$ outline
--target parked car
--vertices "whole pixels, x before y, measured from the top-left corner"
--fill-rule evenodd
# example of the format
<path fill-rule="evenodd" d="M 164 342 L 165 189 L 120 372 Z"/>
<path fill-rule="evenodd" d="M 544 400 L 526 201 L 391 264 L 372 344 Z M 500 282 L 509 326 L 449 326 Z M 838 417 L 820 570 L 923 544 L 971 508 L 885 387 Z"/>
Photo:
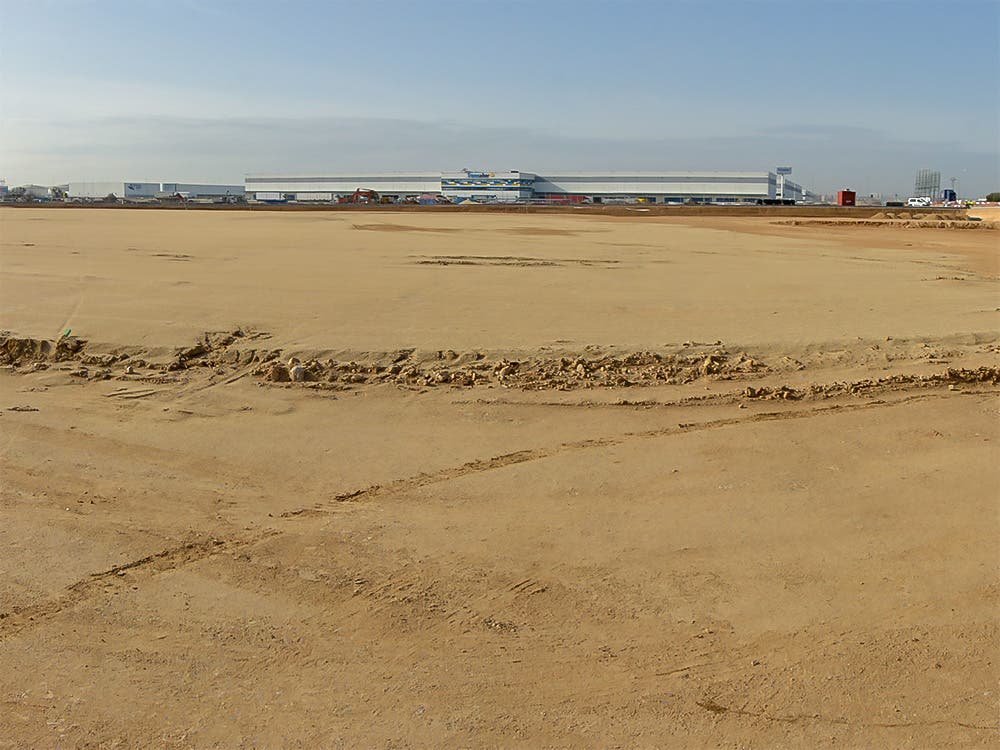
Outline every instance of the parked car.
<path fill-rule="evenodd" d="M 908 199 L 907 204 L 908 207 L 930 207 L 932 204 L 930 197 L 914 197 Z"/>

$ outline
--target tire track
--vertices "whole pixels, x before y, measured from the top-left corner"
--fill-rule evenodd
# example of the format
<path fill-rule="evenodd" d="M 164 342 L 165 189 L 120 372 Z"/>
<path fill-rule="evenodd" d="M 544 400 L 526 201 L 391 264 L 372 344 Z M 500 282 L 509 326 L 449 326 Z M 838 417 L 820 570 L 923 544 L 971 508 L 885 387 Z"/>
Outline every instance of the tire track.
<path fill-rule="evenodd" d="M 809 418 L 832 413 L 843 413 L 885 407 L 901 406 L 910 402 L 954 396 L 950 393 L 925 393 L 911 395 L 888 402 L 881 400 L 856 403 L 826 405 L 813 408 L 760 413 L 626 433 L 616 436 L 571 441 L 555 446 L 516 451 L 486 459 L 478 459 L 456 466 L 337 494 L 328 500 L 282 513 L 279 517 L 287 519 L 333 513 L 337 504 L 372 500 L 475 474 L 582 450 L 620 445 L 628 442 L 718 429 L 736 425 Z M 264 532 L 232 536 L 228 541 L 212 538 L 187 542 L 91 575 L 69 586 L 62 597 L 0 612 L 0 642 L 35 624 L 39 624 L 91 598 L 107 584 L 136 573 L 147 578 L 211 557 L 216 554 L 249 546 L 286 531 L 271 529 Z M 996 391 L 976 391 L 995 395 Z"/>
<path fill-rule="evenodd" d="M 925 392 L 898 398 L 891 401 L 875 400 L 862 403 L 832 404 L 810 408 L 758 413 L 745 416 L 718 419 L 695 423 L 679 423 L 675 426 L 625 433 L 619 435 L 568 442 L 555 446 L 517 451 L 487 459 L 479 459 L 460 465 L 396 480 L 383 485 L 377 484 L 335 495 L 328 500 L 281 513 L 282 518 L 331 514 L 337 504 L 370 500 L 456 479 L 469 475 L 498 469 L 517 464 L 540 460 L 569 452 L 619 445 L 628 442 L 718 429 L 736 425 L 809 418 L 831 413 L 844 413 L 876 408 L 898 406 L 913 402 L 935 398 L 954 397 L 953 392 L 929 393 Z M 975 391 L 995 395 L 998 391 Z"/>
<path fill-rule="evenodd" d="M 806 722 L 811 722 L 840 725 L 859 728 L 909 728 L 935 726 L 954 726 L 971 729 L 989 731 L 997 731 L 998 725 L 980 725 L 944 719 L 934 719 L 922 721 L 890 723 L 870 722 L 856 722 L 845 718 L 835 717 L 824 717 L 818 714 L 797 714 L 785 716 L 775 716 L 761 712 L 755 712 L 733 707 L 721 705 L 710 699 L 705 699 L 694 703 L 699 707 L 716 714 L 729 714 L 766 720 L 766 721 L 796 724 Z"/>
<path fill-rule="evenodd" d="M 9 611 L 0 612 L 0 642 L 30 627 L 41 623 L 92 598 L 110 586 L 122 585 L 149 578 L 222 553 L 257 543 L 278 532 L 270 531 L 226 540 L 211 538 L 187 542 L 93 574 L 70 585 L 60 597 L 32 604 L 12 607 Z"/>

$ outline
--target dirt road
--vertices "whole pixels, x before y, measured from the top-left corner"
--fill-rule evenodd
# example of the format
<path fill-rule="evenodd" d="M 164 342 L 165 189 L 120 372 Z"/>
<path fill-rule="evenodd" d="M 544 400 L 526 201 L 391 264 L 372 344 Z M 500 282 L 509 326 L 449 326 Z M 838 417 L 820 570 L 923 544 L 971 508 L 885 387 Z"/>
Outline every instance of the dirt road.
<path fill-rule="evenodd" d="M 2 329 L 0 385 L 0 748 L 44 747 L 988 747 L 997 732 L 998 365 L 996 230 L 778 224 L 766 218 L 621 218 L 497 215 L 281 214 L 0 210 Z"/>

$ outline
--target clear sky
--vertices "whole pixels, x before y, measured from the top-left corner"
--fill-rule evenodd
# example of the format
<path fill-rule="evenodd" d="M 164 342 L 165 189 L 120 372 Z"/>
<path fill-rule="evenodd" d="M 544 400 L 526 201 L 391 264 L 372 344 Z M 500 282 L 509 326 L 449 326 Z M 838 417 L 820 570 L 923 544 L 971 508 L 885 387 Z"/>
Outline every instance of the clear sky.
<path fill-rule="evenodd" d="M 202 0 L 36 0 L 0 3 L 0 173 L 11 185 L 94 179 L 241 182 L 245 173 L 478 168 L 544 170 L 762 170 L 791 164 L 795 181 L 822 192 L 850 186 L 864 193 L 910 194 L 917 168 L 940 169 L 944 186 L 955 176 L 961 193 L 972 198 L 1000 187 L 1000 0 L 862 0 L 568 1 L 461 0 L 308 2 Z"/>

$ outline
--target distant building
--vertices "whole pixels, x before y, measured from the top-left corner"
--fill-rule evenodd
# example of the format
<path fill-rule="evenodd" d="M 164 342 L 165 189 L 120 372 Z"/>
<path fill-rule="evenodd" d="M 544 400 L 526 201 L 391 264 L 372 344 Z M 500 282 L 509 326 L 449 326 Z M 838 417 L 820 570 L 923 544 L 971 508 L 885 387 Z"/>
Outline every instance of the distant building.
<path fill-rule="evenodd" d="M 537 175 L 516 170 L 496 172 L 479 172 L 467 170 L 454 172 L 442 172 L 440 176 L 440 194 L 458 202 L 465 200 L 475 200 L 487 202 L 515 202 L 521 200 L 528 200 L 534 197 Z"/>
<path fill-rule="evenodd" d="M 381 196 L 397 199 L 415 198 L 428 193 L 440 194 L 454 201 L 512 202 L 551 198 L 580 197 L 599 203 L 638 201 L 646 203 L 682 203 L 688 201 L 711 203 L 752 202 L 762 200 L 802 200 L 804 195 L 802 186 L 772 172 L 564 172 L 543 174 L 514 170 L 496 171 L 467 169 L 447 172 L 361 173 L 330 174 L 323 176 L 287 175 L 283 176 L 253 175 L 245 177 L 246 197 L 264 200 L 329 200 L 339 196 L 352 195 L 357 189 L 377 191 Z"/>
<path fill-rule="evenodd" d="M 123 181 L 103 181 L 99 182 L 69 182 L 67 193 L 69 198 L 103 199 L 109 196 L 113 196 L 118 199 L 154 198 L 159 191 L 161 184 L 157 182 Z"/>
<path fill-rule="evenodd" d="M 283 176 L 246 176 L 245 181 L 245 191 L 247 198 L 256 198 L 262 200 L 330 200 L 339 195 L 344 196 L 352 195 L 358 189 L 374 190 L 381 195 L 400 198 L 430 193 L 439 194 L 441 190 L 441 174 L 436 172 L 398 172 L 394 173 L 349 173 L 321 176 L 295 175 Z"/>
<path fill-rule="evenodd" d="M 51 192 L 49 187 L 35 184 L 28 184 L 24 185 L 18 186 L 12 191 L 25 195 L 29 195 L 34 198 L 39 199 L 46 199 L 51 197 Z"/>
<path fill-rule="evenodd" d="M 191 198 L 206 197 L 243 197 L 245 193 L 244 185 L 206 184 L 178 183 L 166 183 L 161 183 L 160 193 L 173 195 L 180 194 Z"/>
<path fill-rule="evenodd" d="M 102 182 L 70 182 L 66 188 L 68 197 L 82 199 L 103 199 L 110 195 L 123 200 L 161 197 L 165 195 L 172 196 L 179 193 L 187 197 L 243 197 L 244 189 L 242 185 L 202 184 L 165 182 L 116 181 Z"/>

